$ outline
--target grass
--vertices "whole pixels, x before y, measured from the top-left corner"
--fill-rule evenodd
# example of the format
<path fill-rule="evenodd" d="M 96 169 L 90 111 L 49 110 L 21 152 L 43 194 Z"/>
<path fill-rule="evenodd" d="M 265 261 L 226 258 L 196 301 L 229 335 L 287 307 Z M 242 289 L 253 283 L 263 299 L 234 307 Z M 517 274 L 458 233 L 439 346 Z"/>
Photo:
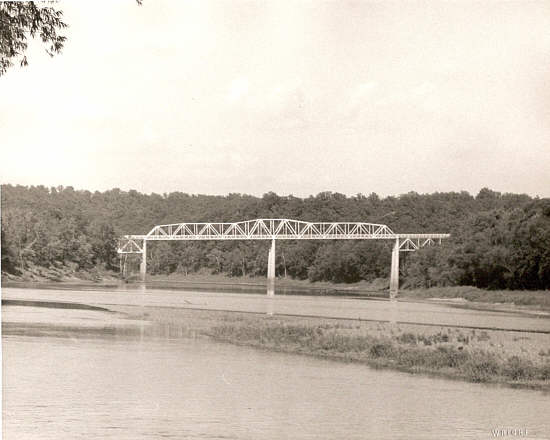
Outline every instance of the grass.
<path fill-rule="evenodd" d="M 439 373 L 443 375 L 465 379 L 474 382 L 513 382 L 537 380 L 546 381 L 550 378 L 550 364 L 546 366 L 536 366 L 530 361 L 517 356 L 501 359 L 487 351 L 480 350 L 468 351 L 449 345 L 441 345 L 449 341 L 447 334 L 428 338 L 408 333 L 386 338 L 340 334 L 332 328 L 317 326 L 285 325 L 272 320 L 267 325 L 243 326 L 226 324 L 214 327 L 205 333 L 216 340 L 265 348 L 271 348 L 286 352 L 308 354 L 360 362 L 376 367 L 389 367 L 413 373 Z"/>
<path fill-rule="evenodd" d="M 468 301 L 473 302 L 489 303 L 493 304 L 498 303 L 505 303 L 523 306 L 536 306 L 545 309 L 550 309 L 550 291 L 505 290 L 485 290 L 467 286 L 457 286 L 453 287 L 445 287 L 425 289 L 401 290 L 400 297 L 415 299 L 439 298 L 452 299 L 462 298 Z"/>
<path fill-rule="evenodd" d="M 388 368 L 415 374 L 429 374 L 473 382 L 496 383 L 539 389 L 550 389 L 550 341 L 547 335 L 538 335 L 537 344 L 523 348 L 525 341 L 515 341 L 513 335 L 506 332 L 470 332 L 442 327 L 424 330 L 405 325 L 396 326 L 388 323 L 371 323 L 341 320 L 325 320 L 321 318 L 274 317 L 252 314 L 188 310 L 158 310 L 151 308 L 146 317 L 151 320 L 185 327 L 187 334 L 191 333 L 208 337 L 218 341 L 268 350 L 320 357 L 340 361 L 361 363 L 376 368 Z M 518 347 L 516 351 L 502 350 L 505 344 Z"/>
<path fill-rule="evenodd" d="M 118 280 L 118 274 L 114 271 L 108 270 L 101 267 L 95 267 L 84 270 L 79 270 L 77 264 L 73 263 L 63 264 L 55 264 L 50 267 L 45 267 L 32 264 L 28 264 L 26 268 L 17 274 L 9 274 L 5 272 L 1 272 L 2 283 L 16 282 L 33 283 L 59 283 L 64 282 L 87 283 L 114 282 Z"/>

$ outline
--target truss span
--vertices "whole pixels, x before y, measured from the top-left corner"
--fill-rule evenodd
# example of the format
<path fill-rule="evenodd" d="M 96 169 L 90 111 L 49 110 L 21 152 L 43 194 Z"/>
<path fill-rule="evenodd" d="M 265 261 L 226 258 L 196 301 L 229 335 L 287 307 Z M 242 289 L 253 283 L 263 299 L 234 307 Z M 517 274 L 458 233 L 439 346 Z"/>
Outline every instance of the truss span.
<path fill-rule="evenodd" d="M 285 219 L 257 219 L 252 220 L 232 223 L 182 223 L 156 226 L 147 234 L 146 239 L 151 240 L 159 239 L 164 240 L 170 239 L 179 240 L 198 240 L 202 239 L 211 240 L 219 239 L 224 240 L 245 240 L 293 239 L 297 240 L 302 239 L 355 239 L 376 238 L 394 234 L 386 225 L 356 222 L 308 222 Z"/>
<path fill-rule="evenodd" d="M 213 223 L 209 222 L 199 223 L 178 223 L 155 226 L 147 235 L 128 235 L 123 238 L 124 243 L 119 247 L 119 253 L 138 253 L 142 251 L 140 241 L 174 240 L 272 240 L 279 239 L 294 240 L 361 239 L 403 239 L 400 250 L 415 250 L 426 245 L 434 244 L 434 240 L 438 240 L 449 237 L 449 234 L 396 234 L 387 225 L 361 222 L 309 222 L 287 219 L 257 219 L 245 221 L 228 223 Z"/>
<path fill-rule="evenodd" d="M 179 223 L 155 226 L 147 235 L 126 235 L 119 242 L 118 252 L 121 256 L 121 270 L 123 274 L 125 265 L 122 261 L 126 254 L 141 254 L 142 258 L 140 269 L 141 276 L 145 281 L 147 254 L 147 241 L 162 241 L 222 240 L 272 240 L 268 261 L 268 278 L 271 288 L 267 294 L 273 294 L 273 285 L 275 277 L 275 240 L 285 239 L 292 240 L 395 240 L 392 255 L 390 282 L 390 296 L 394 297 L 397 293 L 399 281 L 399 251 L 415 251 L 422 247 L 433 245 L 436 240 L 440 243 L 442 239 L 451 236 L 443 233 L 417 234 L 394 233 L 388 226 L 381 224 L 358 222 L 309 222 L 287 219 L 257 219 L 245 221 L 228 223 Z"/>

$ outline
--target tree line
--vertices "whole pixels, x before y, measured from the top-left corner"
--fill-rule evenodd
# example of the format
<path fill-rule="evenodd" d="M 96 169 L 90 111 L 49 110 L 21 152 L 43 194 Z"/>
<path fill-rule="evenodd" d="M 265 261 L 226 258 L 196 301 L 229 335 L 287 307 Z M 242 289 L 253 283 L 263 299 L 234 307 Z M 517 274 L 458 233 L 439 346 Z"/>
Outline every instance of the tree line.
<path fill-rule="evenodd" d="M 227 222 L 261 218 L 288 218 L 309 221 L 361 221 L 386 224 L 396 232 L 448 232 L 452 234 L 442 245 L 402 254 L 401 265 L 402 285 L 413 287 L 471 285 L 483 288 L 550 289 L 550 198 L 533 198 L 523 194 L 504 194 L 484 188 L 475 197 L 466 192 L 451 192 L 427 194 L 412 193 L 382 198 L 375 194 L 348 196 L 327 191 L 305 198 L 268 193 L 260 197 L 242 194 L 230 194 L 225 196 L 193 195 L 181 192 L 150 195 L 116 189 L 103 192 L 78 191 L 70 187 L 18 186 L 2 185 L 2 214 L 2 271 L 16 274 L 30 265 L 49 267 L 73 264 L 83 271 L 99 266 L 112 270 L 118 270 L 117 238 L 125 234 L 145 234 L 156 224 L 212 221 Z M 373 241 L 304 241 L 278 241 L 276 267 L 277 275 L 316 281 L 353 282 L 388 277 L 392 243 Z M 149 242 L 148 268 L 151 273 L 164 274 L 175 272 L 188 273 L 204 270 L 236 276 L 266 275 L 269 242 L 240 241 L 212 242 Z"/>

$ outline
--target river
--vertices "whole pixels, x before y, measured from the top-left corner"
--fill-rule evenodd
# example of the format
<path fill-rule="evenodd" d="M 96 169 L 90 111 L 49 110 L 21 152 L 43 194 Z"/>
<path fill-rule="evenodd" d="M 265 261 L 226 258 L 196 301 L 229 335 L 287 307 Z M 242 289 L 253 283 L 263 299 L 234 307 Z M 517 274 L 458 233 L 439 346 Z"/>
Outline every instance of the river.
<path fill-rule="evenodd" d="M 550 438 L 550 394 L 542 392 L 476 384 L 371 369 L 365 366 L 271 352 L 217 343 L 140 321 L 126 320 L 123 314 L 95 309 L 67 309 L 3 305 L 3 439 L 81 439 L 100 438 L 133 439 L 183 438 L 196 439 L 418 439 L 495 438 L 491 430 L 512 428 L 528 431 L 520 438 Z"/>
<path fill-rule="evenodd" d="M 46 301 L 76 303 L 107 307 L 115 305 L 135 306 L 139 307 L 154 306 L 210 310 L 239 311 L 257 313 L 269 313 L 285 315 L 298 315 L 353 319 L 391 321 L 429 325 L 438 325 L 528 331 L 534 331 L 550 334 L 550 315 L 544 312 L 530 313 L 520 310 L 475 310 L 464 308 L 459 304 L 415 301 L 391 301 L 378 299 L 325 296 L 281 295 L 277 294 L 273 297 L 260 294 L 213 291 L 162 289 L 151 287 L 136 290 L 135 286 L 122 285 L 114 288 L 97 287 L 77 288 L 70 286 L 66 288 L 57 287 L 45 289 L 7 287 L 2 289 L 2 300 Z"/>

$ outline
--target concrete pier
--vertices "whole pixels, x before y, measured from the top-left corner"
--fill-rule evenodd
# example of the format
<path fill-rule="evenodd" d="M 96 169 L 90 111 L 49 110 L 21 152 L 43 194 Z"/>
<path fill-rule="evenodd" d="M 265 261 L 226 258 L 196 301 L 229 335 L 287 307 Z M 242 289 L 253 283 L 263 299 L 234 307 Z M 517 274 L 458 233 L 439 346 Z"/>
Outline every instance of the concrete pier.
<path fill-rule="evenodd" d="M 142 281 L 145 281 L 146 276 L 147 264 L 147 241 L 143 239 L 142 254 L 142 260 L 140 266 L 140 277 Z"/>
<path fill-rule="evenodd" d="M 268 261 L 267 280 L 268 280 L 267 293 L 268 296 L 274 296 L 275 270 L 275 239 L 272 239 L 271 247 L 269 251 L 268 257 Z"/>
<path fill-rule="evenodd" d="M 390 298 L 394 298 L 398 295 L 399 281 L 399 248 L 400 244 L 399 242 L 399 238 L 396 238 L 392 252 L 391 266 L 390 283 Z"/>

